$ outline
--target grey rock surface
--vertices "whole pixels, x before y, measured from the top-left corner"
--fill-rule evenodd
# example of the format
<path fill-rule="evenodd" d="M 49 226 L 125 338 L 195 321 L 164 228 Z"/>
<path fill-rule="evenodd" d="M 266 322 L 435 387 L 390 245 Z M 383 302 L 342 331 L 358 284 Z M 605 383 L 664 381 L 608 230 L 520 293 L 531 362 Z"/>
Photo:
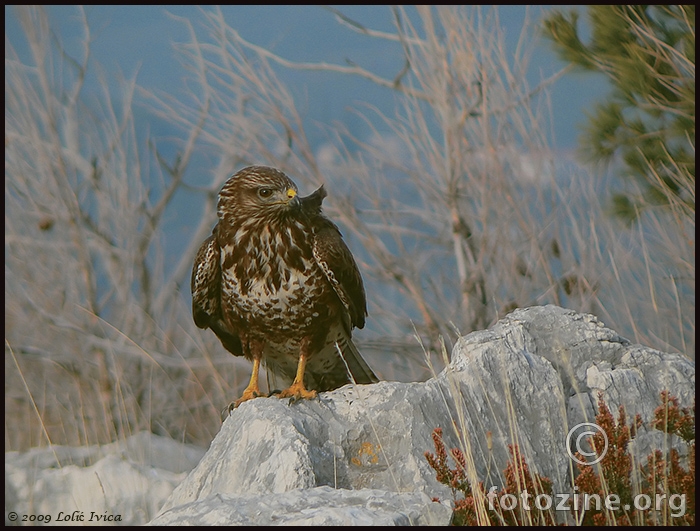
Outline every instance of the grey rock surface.
<path fill-rule="evenodd" d="M 175 488 L 203 456 L 205 450 L 145 432 L 141 432 L 123 441 L 101 446 L 75 447 L 58 446 L 34 449 L 24 453 L 10 452 L 5 453 L 5 497 L 6 523 L 22 524 L 21 520 L 7 522 L 8 513 L 13 512 L 19 515 L 51 516 L 51 525 L 106 525 L 137 525 L 146 523 L 154 517 Z M 72 516 L 75 511 L 84 518 L 82 522 L 58 519 Z"/>
<path fill-rule="evenodd" d="M 74 509 L 125 515 L 120 524 L 150 523 L 161 525 L 291 525 L 446 525 L 450 519 L 451 490 L 438 482 L 424 455 L 434 450 L 431 432 L 440 427 L 447 448 L 458 447 L 473 458 L 471 477 L 489 487 L 503 485 L 502 472 L 509 458 L 508 446 L 518 444 L 531 470 L 552 479 L 554 493 L 571 492 L 570 461 L 567 434 L 577 424 L 594 421 L 599 393 L 615 415 L 619 405 L 625 405 L 629 420 L 638 412 L 646 423 L 652 418 L 661 390 L 670 390 L 684 406 L 692 405 L 695 394 L 695 364 L 688 358 L 633 344 L 604 326 L 597 318 L 552 306 L 517 309 L 489 329 L 468 334 L 456 343 L 449 366 L 436 377 L 421 383 L 382 382 L 364 386 L 349 385 L 309 401 L 291 401 L 261 397 L 244 403 L 230 414 L 206 452 L 147 434 L 103 447 L 41 449 L 22 454 L 6 453 L 6 510 L 54 513 Z M 638 459 L 669 444 L 661 433 L 641 427 L 632 447 Z"/>
<path fill-rule="evenodd" d="M 449 505 L 431 501 L 427 496 L 417 493 L 398 493 L 381 490 L 344 490 L 324 486 L 305 489 L 297 489 L 275 495 L 246 494 L 238 495 L 216 495 L 208 497 L 202 501 L 177 507 L 165 512 L 148 525 L 257 525 L 261 526 L 278 525 L 290 525 L 339 526 L 344 525 L 367 526 L 443 525 L 450 520 L 452 510 Z"/>
<path fill-rule="evenodd" d="M 623 403 L 631 416 L 638 412 L 649 421 L 663 389 L 671 389 L 684 406 L 691 404 L 695 389 L 695 364 L 681 355 L 663 353 L 631 343 L 592 317 L 553 306 L 515 310 L 491 328 L 462 337 L 454 348 L 450 365 L 436 377 L 422 383 L 381 382 L 370 386 L 348 386 L 319 396 L 318 400 L 293 403 L 275 398 L 260 398 L 244 403 L 227 418 L 203 460 L 174 491 L 156 522 L 185 522 L 193 524 L 212 514 L 232 522 L 271 522 L 268 516 L 254 510 L 278 495 L 293 492 L 302 506 L 293 511 L 295 523 L 315 523 L 313 509 L 303 521 L 306 492 L 315 500 L 321 486 L 324 498 L 337 493 L 340 512 L 348 510 L 341 500 L 348 492 L 383 491 L 401 497 L 412 494 L 451 500 L 449 488 L 438 483 L 423 454 L 434 450 L 431 435 L 434 428 L 442 427 L 446 446 L 463 448 L 473 456 L 476 474 L 486 487 L 503 485 L 502 472 L 509 458 L 508 446 L 517 443 L 533 471 L 553 479 L 554 492 L 570 492 L 570 459 L 567 449 L 567 432 L 578 423 L 594 421 L 598 392 L 614 411 Z M 650 448 L 655 437 L 641 429 L 638 448 Z"/>

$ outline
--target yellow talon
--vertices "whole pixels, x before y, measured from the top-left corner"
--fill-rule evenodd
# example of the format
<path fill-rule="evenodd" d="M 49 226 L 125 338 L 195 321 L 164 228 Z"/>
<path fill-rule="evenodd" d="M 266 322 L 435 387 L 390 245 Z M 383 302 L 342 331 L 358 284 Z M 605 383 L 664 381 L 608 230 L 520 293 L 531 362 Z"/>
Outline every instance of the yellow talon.
<path fill-rule="evenodd" d="M 307 357 L 306 355 L 302 354 L 299 359 L 296 376 L 291 386 L 279 394 L 279 398 L 286 398 L 290 397 L 296 400 L 301 399 L 312 399 L 317 397 L 317 392 L 314 390 L 307 390 L 304 385 L 303 381 L 305 368 Z"/>
<path fill-rule="evenodd" d="M 290 387 L 283 391 L 279 394 L 279 398 L 294 398 L 295 400 L 302 399 L 313 399 L 317 397 L 317 391 L 313 390 L 309 390 L 305 389 L 303 383 L 295 381 Z"/>
<path fill-rule="evenodd" d="M 259 389 L 255 388 L 256 389 L 246 388 L 241 397 L 233 403 L 233 407 L 236 408 L 242 403 L 257 397 L 261 396 Z"/>
<path fill-rule="evenodd" d="M 258 384 L 258 377 L 260 365 L 260 359 L 256 357 L 253 361 L 253 367 L 251 377 L 248 385 L 239 399 L 231 403 L 227 408 L 229 413 L 243 402 L 259 397 L 261 394 Z"/>

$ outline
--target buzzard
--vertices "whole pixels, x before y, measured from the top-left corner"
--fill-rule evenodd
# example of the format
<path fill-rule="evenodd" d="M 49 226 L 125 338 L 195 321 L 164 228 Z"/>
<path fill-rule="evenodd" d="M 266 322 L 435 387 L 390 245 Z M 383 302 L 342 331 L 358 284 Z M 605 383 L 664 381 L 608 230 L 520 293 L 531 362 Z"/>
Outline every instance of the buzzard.
<path fill-rule="evenodd" d="M 211 329 L 229 352 L 236 356 L 244 356 L 253 363 L 251 379 L 242 396 L 228 407 L 229 411 L 243 402 L 259 396 L 258 375 L 261 364 L 266 366 L 270 391 L 282 389 L 279 397 L 314 398 L 318 392 L 332 390 L 353 380 L 361 384 L 377 382 L 377 378 L 350 340 L 353 327 L 363 328 L 367 314 L 364 286 L 357 266 L 336 225 L 320 212 L 326 192 L 323 186 L 307 197 L 299 198 L 297 186 L 280 170 L 262 166 L 252 166 L 240 170 L 225 183 L 218 196 L 218 222 L 196 255 L 191 280 L 193 319 L 198 328 Z"/>

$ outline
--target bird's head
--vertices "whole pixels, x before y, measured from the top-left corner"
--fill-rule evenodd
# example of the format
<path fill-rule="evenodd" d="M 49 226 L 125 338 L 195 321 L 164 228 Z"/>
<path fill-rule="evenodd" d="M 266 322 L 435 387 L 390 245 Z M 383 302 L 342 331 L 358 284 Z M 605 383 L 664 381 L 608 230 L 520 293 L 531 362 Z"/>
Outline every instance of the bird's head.
<path fill-rule="evenodd" d="M 226 221 L 241 220 L 254 220 L 269 221 L 288 217 L 301 206 L 301 201 L 298 195 L 298 187 L 282 172 L 273 168 L 262 166 L 250 166 L 239 171 L 228 180 L 220 191 L 217 210 L 220 219 Z"/>

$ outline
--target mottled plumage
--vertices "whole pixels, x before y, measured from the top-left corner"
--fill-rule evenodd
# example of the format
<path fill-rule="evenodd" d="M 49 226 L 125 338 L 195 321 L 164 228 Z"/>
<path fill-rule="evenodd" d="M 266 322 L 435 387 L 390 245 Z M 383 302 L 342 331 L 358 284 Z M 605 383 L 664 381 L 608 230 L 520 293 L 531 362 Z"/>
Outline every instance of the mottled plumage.
<path fill-rule="evenodd" d="M 198 327 L 211 329 L 230 353 L 254 361 L 250 384 L 232 407 L 259 395 L 258 372 L 261 361 L 266 365 L 270 390 L 283 389 L 280 397 L 311 398 L 319 391 L 331 390 L 350 382 L 348 369 L 357 383 L 374 383 L 378 379 L 362 358 L 351 340 L 352 327 L 364 327 L 366 312 L 365 292 L 359 270 L 336 225 L 321 213 L 321 205 L 326 193 L 323 186 L 305 198 L 298 197 L 296 185 L 283 173 L 275 169 L 261 166 L 251 166 L 240 171 L 228 180 L 219 193 L 217 225 L 197 253 L 192 274 L 193 318 Z M 342 351 L 344 360 L 338 354 L 336 343 Z"/>

